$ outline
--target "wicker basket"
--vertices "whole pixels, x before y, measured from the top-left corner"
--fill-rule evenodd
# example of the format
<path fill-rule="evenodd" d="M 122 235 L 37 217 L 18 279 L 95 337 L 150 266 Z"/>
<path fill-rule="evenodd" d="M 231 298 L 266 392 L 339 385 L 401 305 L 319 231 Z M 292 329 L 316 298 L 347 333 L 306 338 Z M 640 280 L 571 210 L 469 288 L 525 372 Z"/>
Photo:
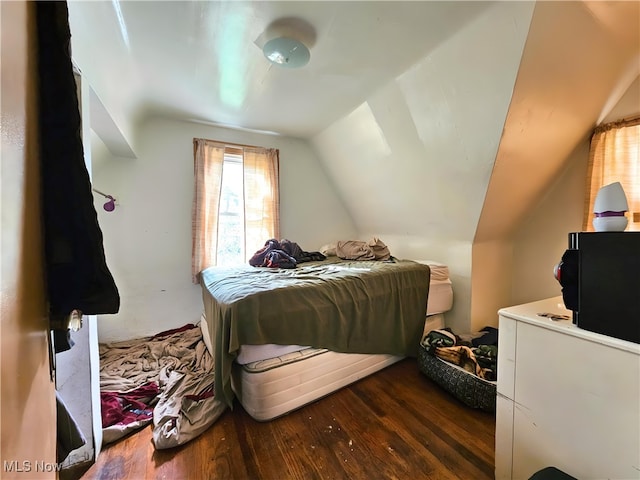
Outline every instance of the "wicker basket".
<path fill-rule="evenodd" d="M 485 380 L 456 366 L 446 362 L 428 353 L 425 347 L 420 345 L 418 353 L 418 365 L 421 372 L 434 381 L 469 407 L 478 409 L 489 412 L 495 412 L 496 408 L 496 383 Z"/>

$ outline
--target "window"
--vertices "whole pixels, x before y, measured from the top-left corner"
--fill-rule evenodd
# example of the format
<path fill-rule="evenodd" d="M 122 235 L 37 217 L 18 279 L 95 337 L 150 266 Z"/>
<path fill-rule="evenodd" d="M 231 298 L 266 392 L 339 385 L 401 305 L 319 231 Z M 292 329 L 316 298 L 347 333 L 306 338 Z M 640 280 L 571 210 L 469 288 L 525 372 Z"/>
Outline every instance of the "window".
<path fill-rule="evenodd" d="M 595 231 L 592 224 L 594 200 L 600 188 L 614 182 L 620 182 L 627 198 L 629 209 L 627 213 L 628 223 L 626 231 L 640 231 L 640 116 L 638 118 L 611 123 L 597 127 L 592 137 L 591 142 L 587 181 L 587 191 L 583 221 L 583 231 Z"/>
<path fill-rule="evenodd" d="M 216 264 L 222 266 L 243 263 L 245 255 L 244 248 L 244 212 L 243 189 L 243 163 L 241 154 L 225 153 L 223 164 L 219 211 L 217 249 L 217 260 Z"/>
<path fill-rule="evenodd" d="M 245 262 L 270 238 L 279 238 L 279 154 L 278 149 L 233 145 L 202 139 L 194 139 L 194 198 L 192 214 L 192 276 L 194 283 L 199 283 L 199 272 L 211 266 Z"/>

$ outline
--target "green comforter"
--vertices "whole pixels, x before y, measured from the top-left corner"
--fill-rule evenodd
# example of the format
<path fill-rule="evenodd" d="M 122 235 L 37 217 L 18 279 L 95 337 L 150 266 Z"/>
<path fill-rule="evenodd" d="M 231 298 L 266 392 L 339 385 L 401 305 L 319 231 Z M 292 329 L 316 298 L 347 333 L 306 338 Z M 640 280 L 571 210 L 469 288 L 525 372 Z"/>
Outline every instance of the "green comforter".
<path fill-rule="evenodd" d="M 393 262 L 369 261 L 344 261 L 334 256 L 324 261 L 301 264 L 294 269 L 274 269 L 262 267 L 212 267 L 201 272 L 201 282 L 205 312 L 214 351 L 216 397 L 220 396 L 228 406 L 232 407 L 233 397 L 230 379 L 232 362 L 237 356 L 240 345 L 273 343 L 282 345 L 297 344 L 329 349 L 337 352 L 405 355 L 416 356 L 423 331 L 428 296 L 430 271 L 428 266 L 411 261 L 397 260 Z"/>

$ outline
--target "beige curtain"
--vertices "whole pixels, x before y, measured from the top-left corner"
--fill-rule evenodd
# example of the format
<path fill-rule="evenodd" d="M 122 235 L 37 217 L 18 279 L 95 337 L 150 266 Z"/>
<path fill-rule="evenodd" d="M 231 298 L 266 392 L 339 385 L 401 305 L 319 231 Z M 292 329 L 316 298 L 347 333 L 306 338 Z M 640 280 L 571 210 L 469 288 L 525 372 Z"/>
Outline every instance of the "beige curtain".
<path fill-rule="evenodd" d="M 192 214 L 192 281 L 199 284 L 199 272 L 217 263 L 218 218 L 222 181 L 224 159 L 226 144 L 204 139 L 194 139 L 194 196 Z M 271 238 L 279 238 L 279 151 L 275 149 L 229 145 L 233 149 L 242 148 L 244 177 L 245 255 L 245 262 Z"/>
<path fill-rule="evenodd" d="M 625 192 L 629 206 L 627 231 L 640 231 L 640 118 L 607 124 L 596 128 L 591 140 L 590 154 L 587 177 L 587 193 L 583 221 L 583 231 L 595 231 L 592 224 L 594 201 L 599 189 L 603 186 L 615 182 L 620 182 Z"/>
<path fill-rule="evenodd" d="M 192 212 L 192 279 L 194 283 L 199 283 L 199 272 L 208 267 L 216 264 L 218 220 L 218 215 L 224 158 L 225 145 L 204 139 L 194 139 L 194 196 Z"/>
<path fill-rule="evenodd" d="M 279 153 L 277 149 L 254 148 L 244 147 L 243 151 L 244 179 L 245 237 L 245 261 L 248 261 L 251 256 L 265 244 L 266 240 L 273 238 L 280 239 L 279 220 Z"/>

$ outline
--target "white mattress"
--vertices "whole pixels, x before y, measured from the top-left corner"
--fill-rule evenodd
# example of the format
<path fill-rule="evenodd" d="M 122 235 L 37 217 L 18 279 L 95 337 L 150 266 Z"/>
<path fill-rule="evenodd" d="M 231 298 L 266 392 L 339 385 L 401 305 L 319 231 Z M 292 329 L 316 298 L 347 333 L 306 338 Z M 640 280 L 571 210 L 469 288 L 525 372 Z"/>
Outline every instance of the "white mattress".
<path fill-rule="evenodd" d="M 429 265 L 431 272 L 431 281 L 436 280 L 449 280 L 449 270 L 448 266 L 438 262 L 431 260 L 413 260 L 418 263 Z"/>
<path fill-rule="evenodd" d="M 239 351 L 238 355 L 235 361 L 240 364 L 247 364 L 283 355 L 293 352 L 308 348 L 308 346 L 292 345 L 264 344 L 260 345 L 241 345 Z"/>
<path fill-rule="evenodd" d="M 246 365 L 233 364 L 231 381 L 236 397 L 250 416 L 259 421 L 271 420 L 325 396 L 402 359 L 402 356 L 382 355 L 350 354 L 310 348 L 280 357 Z M 294 355 L 297 359 L 290 361 L 286 360 L 287 355 Z"/>
<path fill-rule="evenodd" d="M 449 279 L 443 280 L 437 280 L 431 279 L 429 286 L 429 292 L 427 304 L 427 316 L 446 312 L 452 309 L 453 302 L 453 291 L 451 282 Z"/>
<path fill-rule="evenodd" d="M 403 356 L 342 353 L 333 352 L 325 349 L 307 348 L 275 357 L 243 365 L 234 362 L 232 372 L 232 386 L 237 398 L 249 415 L 259 421 L 270 420 L 312 402 L 401 360 Z M 425 322 L 425 331 L 444 328 L 444 317 L 439 314 L 428 317 Z"/>

